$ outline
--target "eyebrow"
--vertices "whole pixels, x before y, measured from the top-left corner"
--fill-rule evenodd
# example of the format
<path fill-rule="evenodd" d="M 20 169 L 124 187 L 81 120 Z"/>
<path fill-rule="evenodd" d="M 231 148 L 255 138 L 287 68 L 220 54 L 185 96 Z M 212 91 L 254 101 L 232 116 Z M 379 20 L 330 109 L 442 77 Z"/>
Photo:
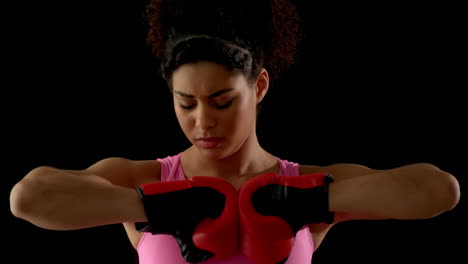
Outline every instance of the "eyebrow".
<path fill-rule="evenodd" d="M 234 88 L 226 88 L 228 89 L 223 89 L 216 92 L 208 96 L 210 98 L 216 97 L 227 92 L 234 90 Z M 194 98 L 194 96 L 192 95 L 187 94 L 183 92 L 177 91 L 173 91 L 177 94 L 184 97 L 190 98 Z"/>

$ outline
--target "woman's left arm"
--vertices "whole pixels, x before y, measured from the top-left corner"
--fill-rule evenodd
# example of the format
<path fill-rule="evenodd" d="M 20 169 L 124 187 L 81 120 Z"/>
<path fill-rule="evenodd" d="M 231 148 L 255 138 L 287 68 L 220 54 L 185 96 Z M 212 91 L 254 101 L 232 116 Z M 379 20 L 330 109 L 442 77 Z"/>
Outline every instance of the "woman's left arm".
<path fill-rule="evenodd" d="M 425 219 L 434 217 L 457 206 L 460 196 L 460 189 L 457 179 L 452 175 L 431 164 L 425 163 L 419 163 L 386 170 L 376 170 L 354 164 L 338 164 L 319 168 L 321 171 L 327 172 L 332 175 L 335 181 L 329 185 L 329 210 L 335 212 L 335 223 L 349 220 L 368 219 Z M 317 171 L 318 167 L 313 167 L 311 171 Z M 307 168 L 302 173 L 307 173 Z"/>

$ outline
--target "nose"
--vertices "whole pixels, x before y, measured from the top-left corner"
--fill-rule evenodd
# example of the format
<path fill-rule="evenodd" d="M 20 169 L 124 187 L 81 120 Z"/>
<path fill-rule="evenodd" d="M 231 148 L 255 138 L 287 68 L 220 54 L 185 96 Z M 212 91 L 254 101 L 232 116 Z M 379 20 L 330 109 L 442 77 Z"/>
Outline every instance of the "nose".
<path fill-rule="evenodd" d="M 198 110 L 196 114 L 196 125 L 202 129 L 204 131 L 208 130 L 216 126 L 217 123 L 216 118 L 216 114 L 208 105 L 204 105 L 200 104 L 200 105 L 197 110 Z"/>

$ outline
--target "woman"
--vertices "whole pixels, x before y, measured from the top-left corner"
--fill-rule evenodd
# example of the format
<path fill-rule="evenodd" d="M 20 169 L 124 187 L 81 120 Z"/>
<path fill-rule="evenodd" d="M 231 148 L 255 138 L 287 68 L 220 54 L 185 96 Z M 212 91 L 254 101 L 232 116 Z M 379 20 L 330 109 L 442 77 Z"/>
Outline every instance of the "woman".
<path fill-rule="evenodd" d="M 149 27 L 148 41 L 161 61 L 161 72 L 172 92 L 176 116 L 184 133 L 192 145 L 184 151 L 153 160 L 132 160 L 116 157 L 101 160 L 83 170 L 71 170 L 42 166 L 30 171 L 11 191 L 11 209 L 14 215 L 42 228 L 56 230 L 70 230 L 122 223 L 132 244 L 138 250 L 140 263 L 183 263 L 203 261 L 210 263 L 268 263 L 265 254 L 247 252 L 245 244 L 268 246 L 269 241 L 251 239 L 251 233 L 242 233 L 250 223 L 257 221 L 242 211 L 246 204 L 240 204 L 240 247 L 229 256 L 219 259 L 206 255 L 199 260 L 183 250 L 190 242 L 170 232 L 144 232 L 150 230 L 134 224 L 151 222 L 147 205 L 150 196 L 159 197 L 157 192 L 150 193 L 142 186 L 157 185 L 162 182 L 174 182 L 206 176 L 227 182 L 242 195 L 259 178 L 274 182 L 267 176 L 273 174 L 284 178 L 297 176 L 332 175 L 327 190 L 327 209 L 334 214 L 331 221 L 311 221 L 297 228 L 291 228 L 294 244 L 271 263 L 310 263 L 313 253 L 317 249 L 332 226 L 343 221 L 366 219 L 427 219 L 453 209 L 459 201 L 459 186 L 455 177 L 432 164 L 420 163 L 382 170 L 377 170 L 356 164 L 336 164 L 328 166 L 301 165 L 280 158 L 264 149 L 257 138 L 256 123 L 260 104 L 274 82 L 282 72 L 294 63 L 295 50 L 300 40 L 299 15 L 294 6 L 286 0 L 244 1 L 210 1 L 154 0 L 147 7 Z M 301 203 L 304 215 L 316 210 L 316 205 Z M 185 215 L 174 212 L 177 216 L 168 215 L 169 220 L 177 221 Z M 199 198 L 184 193 L 183 200 L 188 202 Z M 209 179 L 203 186 L 214 187 Z M 230 241 L 226 246 L 237 245 L 238 241 Z M 190 230 L 189 239 L 198 231 Z M 288 184 L 274 183 L 282 188 Z M 226 198 L 230 191 L 226 186 Z"/>

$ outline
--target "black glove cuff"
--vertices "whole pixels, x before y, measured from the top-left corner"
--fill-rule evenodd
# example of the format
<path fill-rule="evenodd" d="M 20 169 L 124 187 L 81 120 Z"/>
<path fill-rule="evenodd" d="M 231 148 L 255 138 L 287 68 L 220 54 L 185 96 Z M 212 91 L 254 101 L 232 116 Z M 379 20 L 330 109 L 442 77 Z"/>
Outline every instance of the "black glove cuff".
<path fill-rule="evenodd" d="M 324 209 L 323 222 L 327 223 L 328 224 L 332 224 L 334 221 L 334 217 L 335 213 L 330 211 L 329 206 L 329 184 L 335 181 L 334 180 L 332 176 L 333 175 L 327 174 L 324 179 L 324 193 L 325 197 L 324 198 L 326 207 Z"/>
<path fill-rule="evenodd" d="M 152 227 L 149 221 L 150 221 L 147 213 L 148 211 L 146 207 L 145 199 L 144 198 L 145 196 L 142 189 L 138 186 L 136 189 L 143 203 L 144 208 L 146 216 L 147 216 L 148 222 L 139 222 L 135 223 L 135 227 L 137 231 L 142 232 L 149 232 L 152 228 Z"/>

